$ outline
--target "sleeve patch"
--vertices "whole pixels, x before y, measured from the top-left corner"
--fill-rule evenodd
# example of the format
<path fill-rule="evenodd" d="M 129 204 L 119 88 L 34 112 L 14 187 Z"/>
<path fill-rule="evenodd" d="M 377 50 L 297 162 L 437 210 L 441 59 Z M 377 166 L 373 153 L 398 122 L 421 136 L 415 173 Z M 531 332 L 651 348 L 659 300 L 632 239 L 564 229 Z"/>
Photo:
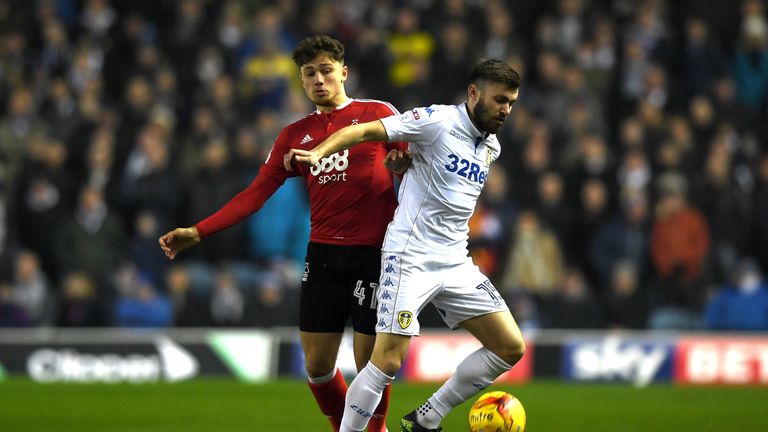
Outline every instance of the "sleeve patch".
<path fill-rule="evenodd" d="M 400 122 L 403 123 L 408 123 L 415 120 L 419 119 L 418 114 L 415 109 L 414 110 L 402 114 L 398 117 Z"/>

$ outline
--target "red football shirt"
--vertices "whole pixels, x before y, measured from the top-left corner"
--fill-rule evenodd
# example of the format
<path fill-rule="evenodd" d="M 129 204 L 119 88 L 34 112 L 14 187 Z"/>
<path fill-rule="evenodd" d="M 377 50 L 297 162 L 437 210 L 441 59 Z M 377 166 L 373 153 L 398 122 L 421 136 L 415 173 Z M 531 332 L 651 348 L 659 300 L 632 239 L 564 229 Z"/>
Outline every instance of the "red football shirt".
<path fill-rule="evenodd" d="M 407 143 L 366 142 L 323 159 L 318 165 L 311 167 L 301 164 L 294 165 L 293 171 L 286 171 L 283 165 L 283 157 L 291 148 L 312 149 L 335 131 L 352 124 L 363 123 L 398 114 L 397 110 L 386 102 L 371 100 L 351 100 L 329 113 L 315 112 L 288 126 L 281 131 L 266 162 L 251 185 L 226 204 L 218 212 L 195 225 L 202 238 L 206 236 L 235 224 L 261 208 L 264 202 L 290 177 L 302 175 L 307 186 L 311 213 L 310 241 L 329 244 L 381 246 L 386 228 L 392 217 L 397 204 L 392 175 L 382 162 L 390 149 L 407 149 Z"/>

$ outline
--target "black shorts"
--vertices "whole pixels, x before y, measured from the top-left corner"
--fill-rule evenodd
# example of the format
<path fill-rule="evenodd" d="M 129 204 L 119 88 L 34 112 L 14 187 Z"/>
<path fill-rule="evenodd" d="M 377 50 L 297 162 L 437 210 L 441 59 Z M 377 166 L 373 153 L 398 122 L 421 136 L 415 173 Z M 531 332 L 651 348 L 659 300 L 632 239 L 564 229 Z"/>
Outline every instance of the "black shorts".
<path fill-rule="evenodd" d="M 380 248 L 368 246 L 344 246 L 324 244 L 310 242 L 308 246 L 300 298 L 300 330 L 307 332 L 343 332 L 347 322 L 351 318 L 353 329 L 358 332 L 375 336 L 377 298 L 376 295 L 380 271 L 381 253 Z"/>

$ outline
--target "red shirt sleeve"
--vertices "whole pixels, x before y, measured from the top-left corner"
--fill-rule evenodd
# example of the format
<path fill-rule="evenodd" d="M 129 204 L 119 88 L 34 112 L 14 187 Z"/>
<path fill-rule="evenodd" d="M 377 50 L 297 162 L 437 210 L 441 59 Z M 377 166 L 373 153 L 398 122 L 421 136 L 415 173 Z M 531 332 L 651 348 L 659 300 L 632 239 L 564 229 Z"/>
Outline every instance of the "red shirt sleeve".
<path fill-rule="evenodd" d="M 266 170 L 262 169 L 251 184 L 237 195 L 214 214 L 195 224 L 201 239 L 231 226 L 243 220 L 260 209 L 266 201 L 284 182 L 285 178 L 278 178 L 273 176 Z"/>
<path fill-rule="evenodd" d="M 243 220 L 260 209 L 263 205 L 288 178 L 297 175 L 295 170 L 291 172 L 286 171 L 282 166 L 283 155 L 288 152 L 288 142 L 285 128 L 277 138 L 265 164 L 261 167 L 257 176 L 251 184 L 232 199 L 214 214 L 195 224 L 201 239 L 231 226 Z"/>

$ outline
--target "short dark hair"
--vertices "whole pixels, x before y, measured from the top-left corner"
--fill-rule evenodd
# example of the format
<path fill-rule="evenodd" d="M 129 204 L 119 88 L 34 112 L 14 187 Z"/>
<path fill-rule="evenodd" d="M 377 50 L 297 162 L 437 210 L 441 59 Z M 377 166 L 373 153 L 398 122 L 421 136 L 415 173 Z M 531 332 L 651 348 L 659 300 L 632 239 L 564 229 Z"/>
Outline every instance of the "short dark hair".
<path fill-rule="evenodd" d="M 344 47 L 338 40 L 326 35 L 313 35 L 302 39 L 294 51 L 292 57 L 296 65 L 300 67 L 316 58 L 319 54 L 324 53 L 328 54 L 331 59 L 343 63 L 344 61 Z"/>
<path fill-rule="evenodd" d="M 477 84 L 482 81 L 494 83 L 500 83 L 505 85 L 511 89 L 516 89 L 520 88 L 522 82 L 519 74 L 508 64 L 502 60 L 494 59 L 486 59 L 481 61 L 475 66 L 470 75 L 469 84 Z"/>

